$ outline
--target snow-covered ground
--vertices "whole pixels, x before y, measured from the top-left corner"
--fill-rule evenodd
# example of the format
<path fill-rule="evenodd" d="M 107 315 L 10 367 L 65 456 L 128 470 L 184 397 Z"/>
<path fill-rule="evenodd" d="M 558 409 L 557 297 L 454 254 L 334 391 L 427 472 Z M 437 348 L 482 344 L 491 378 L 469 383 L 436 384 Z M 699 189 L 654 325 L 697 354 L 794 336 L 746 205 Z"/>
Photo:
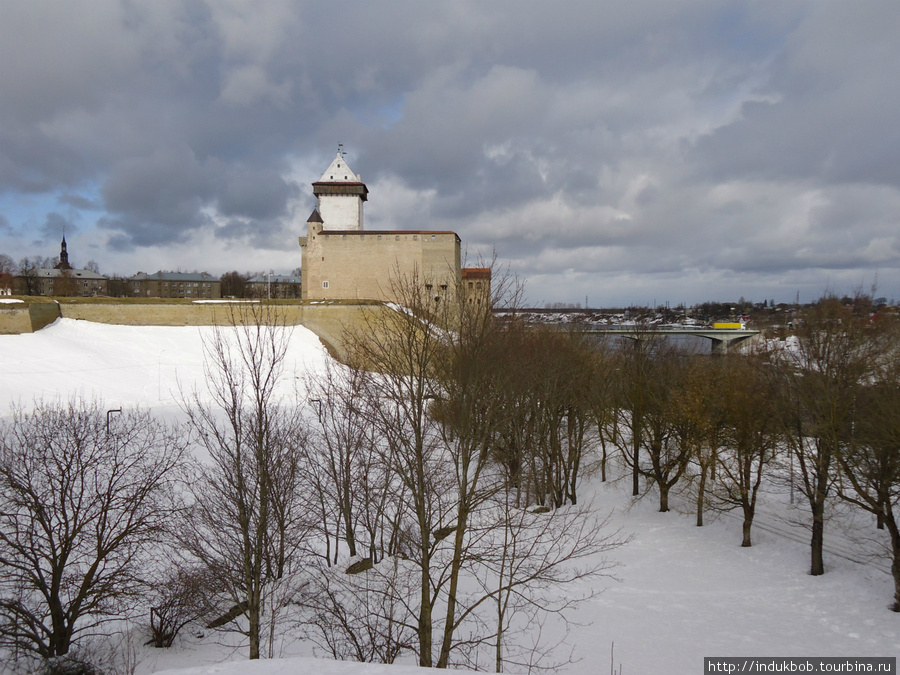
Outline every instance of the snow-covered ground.
<path fill-rule="evenodd" d="M 740 548 L 740 520 L 725 515 L 698 529 L 689 514 L 658 513 L 653 495 L 632 504 L 627 486 L 591 480 L 581 493 L 604 512 L 613 510 L 612 525 L 633 536 L 631 543 L 613 552 L 616 579 L 603 581 L 604 593 L 581 605 L 570 617 L 576 624 L 566 638 L 576 661 L 563 669 L 569 673 L 609 673 L 611 655 L 626 673 L 701 673 L 704 656 L 895 656 L 900 654 L 900 615 L 888 611 L 893 590 L 886 560 L 868 560 L 859 548 L 876 535 L 872 521 L 856 515 L 852 527 L 840 527 L 841 519 L 828 524 L 827 575 L 809 577 L 807 533 L 789 522 L 806 517 L 802 509 L 792 513 L 785 493 L 766 494 L 751 548 Z M 178 414 L 178 392 L 202 384 L 202 340 L 213 328 L 111 326 L 62 319 L 36 334 L 0 337 L 0 415 L 5 415 L 15 401 L 27 406 L 36 397 L 97 396 L 109 408 L 143 405 L 164 414 Z M 139 674 L 174 669 L 181 673 L 275 675 L 304 672 L 364 675 L 403 672 L 407 669 L 288 659 L 250 665 L 241 659 L 245 652 L 223 647 L 216 635 L 198 639 L 186 634 L 176 647 L 167 651 L 141 648 Z M 292 333 L 287 382 L 301 384 L 305 370 L 321 368 L 328 356 L 312 332 L 297 327 Z M 298 642 L 285 647 L 285 656 L 311 656 L 309 646 Z M 572 586 L 563 592 L 579 594 L 584 590 Z"/>

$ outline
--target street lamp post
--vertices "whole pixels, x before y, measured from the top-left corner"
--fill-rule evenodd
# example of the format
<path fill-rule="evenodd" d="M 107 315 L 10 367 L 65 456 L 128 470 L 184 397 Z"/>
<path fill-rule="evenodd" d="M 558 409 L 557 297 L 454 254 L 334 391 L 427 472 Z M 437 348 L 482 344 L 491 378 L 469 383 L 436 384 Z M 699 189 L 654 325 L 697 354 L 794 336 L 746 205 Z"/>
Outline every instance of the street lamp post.
<path fill-rule="evenodd" d="M 120 409 L 112 409 L 107 411 L 106 416 L 106 434 L 109 435 L 110 423 L 110 418 L 113 413 L 121 413 L 123 409 L 119 408 Z"/>

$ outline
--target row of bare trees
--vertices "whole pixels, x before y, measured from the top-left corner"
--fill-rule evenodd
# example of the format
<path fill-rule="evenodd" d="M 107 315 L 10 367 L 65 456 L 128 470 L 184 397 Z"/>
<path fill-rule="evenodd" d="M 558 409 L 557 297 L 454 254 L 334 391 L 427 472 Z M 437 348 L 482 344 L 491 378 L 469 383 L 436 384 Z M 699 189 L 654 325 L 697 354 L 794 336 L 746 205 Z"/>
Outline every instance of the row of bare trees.
<path fill-rule="evenodd" d="M 824 574 L 824 535 L 828 502 L 835 498 L 853 504 L 874 515 L 878 528 L 887 529 L 895 586 L 894 610 L 900 612 L 900 534 L 896 528 L 900 498 L 900 398 L 900 343 L 896 316 L 876 314 L 869 298 L 861 294 L 849 301 L 828 295 L 805 310 L 793 335 L 785 341 L 759 344 L 752 351 L 725 357 L 699 357 L 683 353 L 638 327 L 630 338 L 607 352 L 606 370 L 618 373 L 611 386 L 599 388 L 597 419 L 600 441 L 618 448 L 631 473 L 634 496 L 652 491 L 659 497 L 659 511 L 669 511 L 671 490 L 690 492 L 695 500 L 697 524 L 702 526 L 704 509 L 739 509 L 743 517 L 742 546 L 751 546 L 751 530 L 761 486 L 767 480 L 795 486 L 809 510 L 811 575 Z"/>

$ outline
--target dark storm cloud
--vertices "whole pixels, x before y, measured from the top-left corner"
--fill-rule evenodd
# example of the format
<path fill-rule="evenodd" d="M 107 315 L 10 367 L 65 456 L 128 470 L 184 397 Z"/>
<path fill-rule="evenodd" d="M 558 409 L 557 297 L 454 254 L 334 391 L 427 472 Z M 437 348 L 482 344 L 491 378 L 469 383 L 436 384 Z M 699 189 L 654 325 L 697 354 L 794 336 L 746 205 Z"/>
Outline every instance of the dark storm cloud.
<path fill-rule="evenodd" d="M 289 184 L 277 167 L 253 166 L 242 164 L 234 164 L 224 167 L 223 174 L 216 188 L 218 209 L 225 216 L 243 216 L 249 218 L 263 220 L 284 216 L 288 198 L 298 195 L 296 186 Z"/>
<path fill-rule="evenodd" d="M 89 173 L 86 169 L 84 159 L 70 147 L 35 130 L 0 126 L 0 192 L 9 191 L 27 193 L 39 193 L 78 185 Z"/>

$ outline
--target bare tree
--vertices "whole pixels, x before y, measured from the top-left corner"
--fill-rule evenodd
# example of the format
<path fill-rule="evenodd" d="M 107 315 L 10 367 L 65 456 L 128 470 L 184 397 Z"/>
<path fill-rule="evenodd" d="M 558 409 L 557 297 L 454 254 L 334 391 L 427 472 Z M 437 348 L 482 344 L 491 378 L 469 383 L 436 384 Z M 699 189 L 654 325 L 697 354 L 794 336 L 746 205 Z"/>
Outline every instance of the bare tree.
<path fill-rule="evenodd" d="M 392 496 L 389 460 L 378 446 L 380 441 L 363 389 L 367 375 L 358 368 L 345 366 L 329 361 L 323 372 L 317 372 L 308 382 L 309 402 L 315 409 L 318 426 L 307 448 L 307 482 L 314 495 L 310 505 L 316 511 L 315 524 L 325 542 L 325 558 L 329 565 L 339 560 L 339 541 L 344 540 L 350 556 L 365 555 L 375 564 L 386 554 L 386 542 L 390 541 L 389 501 Z"/>
<path fill-rule="evenodd" d="M 838 457 L 850 438 L 854 423 L 855 403 L 859 390 L 873 373 L 884 336 L 880 323 L 871 321 L 871 303 L 862 294 L 845 302 L 832 295 L 826 295 L 802 314 L 797 332 L 797 348 L 781 350 L 773 355 L 775 370 L 785 378 L 780 385 L 784 398 L 780 406 L 784 431 L 799 468 L 800 490 L 808 502 L 811 513 L 811 575 L 821 575 L 825 572 L 823 551 L 826 503 L 834 486 Z"/>
<path fill-rule="evenodd" d="M 594 443 L 601 364 L 600 353 L 581 331 L 523 330 L 519 326 L 504 333 L 503 356 L 498 358 L 510 375 L 494 395 L 501 398 L 502 424 L 495 433 L 494 455 L 506 468 L 510 483 L 515 486 L 520 501 L 551 504 L 554 508 L 577 501 L 577 487 L 585 459 Z"/>
<path fill-rule="evenodd" d="M 417 594 L 414 571 L 410 562 L 393 556 L 359 573 L 349 574 L 334 566 L 315 569 L 309 576 L 309 582 L 300 595 L 300 602 L 308 615 L 304 622 L 305 636 L 334 659 L 367 662 L 393 663 L 403 652 L 414 651 L 417 640 L 415 624 L 409 622 L 410 608 Z"/>
<path fill-rule="evenodd" d="M 127 411 L 110 420 L 98 404 L 75 400 L 63 405 L 38 400 L 32 412 L 16 408 L 11 421 L 0 425 L 0 563 L 4 569 L 0 582 L 0 642 L 16 652 L 29 652 L 47 658 L 65 655 L 81 638 L 97 633 L 102 625 L 129 607 L 143 589 L 143 557 L 166 529 L 171 512 L 173 482 L 184 453 L 182 434 L 154 420 L 147 412 Z"/>
<path fill-rule="evenodd" d="M 13 278 L 17 272 L 17 268 L 15 263 L 11 257 L 5 254 L 0 254 L 0 294 L 11 294 L 13 291 Z"/>
<path fill-rule="evenodd" d="M 208 569 L 202 566 L 178 565 L 178 561 L 164 560 L 165 566 L 152 576 L 152 589 L 148 596 L 151 603 L 150 612 L 150 628 L 153 646 L 159 648 L 168 648 L 172 646 L 178 634 L 185 626 L 209 616 L 216 609 L 213 599 L 222 588 L 222 584 L 211 576 Z"/>
<path fill-rule="evenodd" d="M 222 297 L 245 298 L 247 293 L 247 283 L 251 276 L 249 273 L 242 274 L 236 271 L 224 273 L 220 279 L 221 283 L 221 293 Z"/>
<path fill-rule="evenodd" d="M 23 257 L 19 263 L 18 276 L 21 280 L 22 290 L 25 295 L 31 296 L 38 295 L 40 291 L 40 281 L 37 270 L 41 268 L 41 258 L 35 258 Z"/>
<path fill-rule="evenodd" d="M 669 511 L 669 496 L 672 489 L 685 475 L 694 451 L 698 430 L 691 418 L 680 414 L 683 410 L 676 405 L 679 389 L 684 385 L 688 359 L 685 354 L 660 344 L 647 351 L 652 343 L 645 340 L 636 340 L 632 355 L 628 359 L 622 386 L 629 413 L 626 422 L 630 434 L 622 442 L 623 457 L 632 470 L 632 475 L 644 476 L 648 482 L 648 487 L 657 486 L 660 513 Z M 633 479 L 633 489 L 638 485 Z"/>
<path fill-rule="evenodd" d="M 626 338 L 622 338 L 622 358 L 620 362 L 620 376 L 617 391 L 617 396 L 620 403 L 617 407 L 620 415 L 620 425 L 628 434 L 618 434 L 621 451 L 626 462 L 631 469 L 632 481 L 632 496 L 640 496 L 641 454 L 651 401 L 649 397 L 653 383 L 652 367 L 659 358 L 659 353 L 664 346 L 663 341 L 650 335 L 645 325 L 636 324 L 634 332 Z"/>
<path fill-rule="evenodd" d="M 433 666 L 434 627 L 433 614 L 437 600 L 434 585 L 436 573 L 432 566 L 436 548 L 432 533 L 453 522 L 451 478 L 447 470 L 449 458 L 442 444 L 440 431 L 429 410 L 429 405 L 435 396 L 435 380 L 444 352 L 439 337 L 445 312 L 439 301 L 435 302 L 425 280 L 415 274 L 393 278 L 393 294 L 402 300 L 403 308 L 397 311 L 385 310 L 370 314 L 364 330 L 350 332 L 347 337 L 355 363 L 368 369 L 365 392 L 372 419 L 384 441 L 383 451 L 395 474 L 395 479 L 402 487 L 403 500 L 397 504 L 398 514 L 408 525 L 398 526 L 397 530 L 410 533 L 402 552 L 416 563 L 418 602 L 414 610 L 419 664 L 426 667 Z"/>
<path fill-rule="evenodd" d="M 592 406 L 601 454 L 599 458 L 601 481 L 605 482 L 608 477 L 609 454 L 618 445 L 620 432 L 618 422 L 619 413 L 616 392 L 616 382 L 620 372 L 620 354 L 615 351 L 605 342 L 599 342 L 593 347 L 596 351 L 594 385 Z"/>
<path fill-rule="evenodd" d="M 722 405 L 722 394 L 735 384 L 729 382 L 727 369 L 723 360 L 715 357 L 708 358 L 697 356 L 688 360 L 680 382 L 675 383 L 671 412 L 677 420 L 676 429 L 680 443 L 689 451 L 691 464 L 696 472 L 691 476 L 692 488 L 696 497 L 696 526 L 703 526 L 704 509 L 708 500 L 708 487 L 715 474 L 722 445 L 722 429 L 725 422 L 725 411 Z"/>
<path fill-rule="evenodd" d="M 878 364 L 874 378 L 858 391 L 854 406 L 857 412 L 850 440 L 842 446 L 838 459 L 840 467 L 839 497 L 876 516 L 879 528 L 886 528 L 889 536 L 889 547 L 894 585 L 893 611 L 900 612 L 900 358 L 894 345 L 886 348 Z M 896 339 L 897 325 L 891 327 Z"/>
<path fill-rule="evenodd" d="M 184 406 L 197 440 L 210 459 L 197 463 L 197 476 L 191 486 L 193 498 L 180 542 L 192 559 L 206 566 L 224 585 L 236 610 L 228 614 L 228 624 L 248 636 L 250 659 L 260 658 L 265 615 L 268 610 L 270 638 L 275 630 L 275 618 L 283 600 L 271 596 L 266 608 L 266 595 L 285 586 L 281 582 L 296 568 L 308 526 L 302 506 L 302 450 L 307 438 L 302 416 L 281 401 L 290 332 L 272 304 L 250 304 L 231 309 L 228 327 L 216 328 L 212 337 L 204 342 L 206 381 L 211 402 L 198 390 L 186 397 Z M 246 616 L 246 629 L 239 622 Z"/>
<path fill-rule="evenodd" d="M 483 565 L 478 575 L 483 599 L 494 612 L 494 633 L 485 641 L 493 644 L 495 672 L 502 672 L 504 664 L 510 663 L 522 667 L 534 666 L 535 654 L 548 658 L 553 649 L 533 643 L 523 646 L 515 641 L 525 626 L 532 628 L 543 623 L 543 618 L 551 614 L 565 623 L 567 610 L 599 594 L 602 590 L 595 584 L 599 579 L 612 576 L 616 564 L 606 556 L 630 540 L 619 531 L 609 531 L 608 520 L 597 516 L 593 504 L 541 513 L 517 507 L 510 490 L 498 494 L 496 513 L 503 526 L 489 528 L 489 535 L 480 541 Z M 565 586 L 580 580 L 591 580 L 591 591 L 578 597 L 561 591 Z M 544 665 L 552 671 L 558 663 Z M 477 602 L 472 604 L 473 609 L 479 609 Z"/>
<path fill-rule="evenodd" d="M 764 475 L 777 456 L 782 438 L 777 420 L 777 405 L 771 379 L 767 377 L 752 356 L 728 357 L 728 381 L 720 391 L 724 416 L 722 428 L 723 448 L 718 458 L 715 500 L 717 508 L 740 508 L 743 516 L 742 531 L 742 547 L 751 547 L 751 529 L 756 510 L 757 496 Z"/>

